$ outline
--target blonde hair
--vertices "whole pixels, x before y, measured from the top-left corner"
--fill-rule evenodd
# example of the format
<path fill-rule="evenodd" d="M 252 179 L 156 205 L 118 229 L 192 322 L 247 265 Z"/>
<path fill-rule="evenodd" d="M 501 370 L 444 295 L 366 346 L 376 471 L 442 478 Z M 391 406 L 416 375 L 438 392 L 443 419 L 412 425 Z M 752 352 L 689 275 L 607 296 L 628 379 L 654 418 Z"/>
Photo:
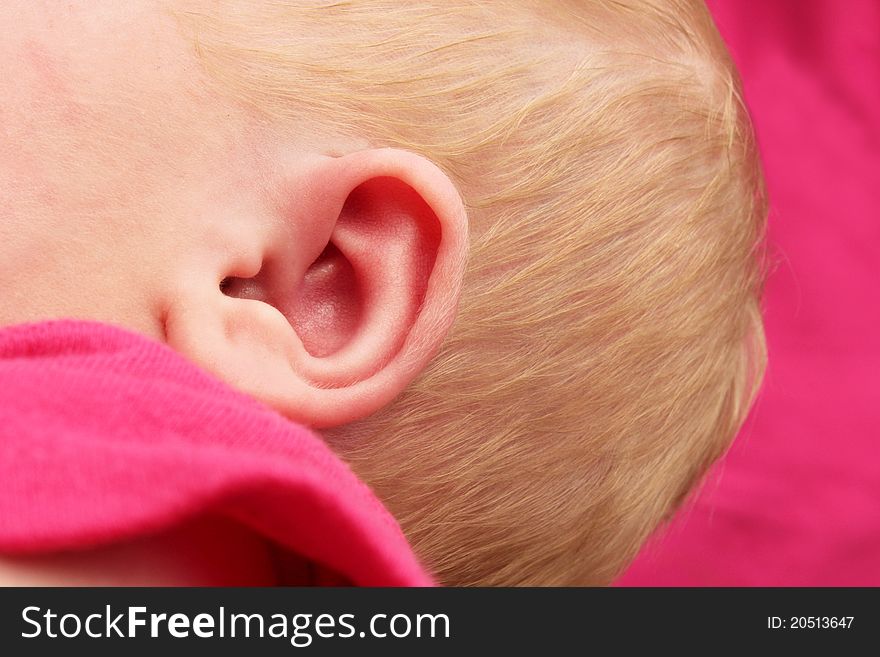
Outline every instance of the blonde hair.
<path fill-rule="evenodd" d="M 765 354 L 759 303 L 763 274 L 761 247 L 765 213 L 758 160 L 735 72 L 702 3 L 629 1 L 555 2 L 438 0 L 412 3 L 374 1 L 241 3 L 198 12 L 179 12 L 208 71 L 221 87 L 278 122 L 412 150 L 430 158 L 449 174 L 463 195 L 473 225 L 467 276 L 457 322 L 440 353 L 416 382 L 389 407 L 373 417 L 327 434 L 328 439 L 383 499 L 439 582 L 450 584 L 605 584 L 612 579 L 657 525 L 671 513 L 725 449 L 743 421 L 763 373 Z"/>

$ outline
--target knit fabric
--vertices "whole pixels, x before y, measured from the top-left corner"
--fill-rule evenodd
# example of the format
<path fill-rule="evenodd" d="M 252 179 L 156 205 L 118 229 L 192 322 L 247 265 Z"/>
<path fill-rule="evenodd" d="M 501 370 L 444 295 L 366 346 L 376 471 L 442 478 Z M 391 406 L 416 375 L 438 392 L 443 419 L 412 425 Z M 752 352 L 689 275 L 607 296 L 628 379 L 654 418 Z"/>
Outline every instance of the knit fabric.
<path fill-rule="evenodd" d="M 335 572 L 342 581 L 371 586 L 431 585 L 432 580 L 419 563 L 394 519 L 373 494 L 318 436 L 204 372 L 165 345 L 112 326 L 91 322 L 61 320 L 0 329 L 0 554 L 32 554 L 100 546 L 167 529 L 206 513 L 228 517 L 253 530 L 282 549 Z"/>

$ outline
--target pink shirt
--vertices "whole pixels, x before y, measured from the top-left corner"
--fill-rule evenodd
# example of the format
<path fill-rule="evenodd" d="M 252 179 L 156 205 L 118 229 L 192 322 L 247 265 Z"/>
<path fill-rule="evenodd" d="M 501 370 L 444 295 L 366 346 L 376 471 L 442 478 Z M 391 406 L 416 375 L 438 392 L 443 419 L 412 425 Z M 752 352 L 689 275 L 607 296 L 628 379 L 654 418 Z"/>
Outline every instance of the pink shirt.
<path fill-rule="evenodd" d="M 0 554 L 35 554 L 64 549 L 91 548 L 160 531 L 207 513 L 224 516 L 244 525 L 283 550 L 306 559 L 334 573 L 339 581 L 371 586 L 432 585 L 432 581 L 415 556 L 394 519 L 364 483 L 315 434 L 217 380 L 164 345 L 115 327 L 91 322 L 64 320 L 2 328 L 0 337 Z"/>

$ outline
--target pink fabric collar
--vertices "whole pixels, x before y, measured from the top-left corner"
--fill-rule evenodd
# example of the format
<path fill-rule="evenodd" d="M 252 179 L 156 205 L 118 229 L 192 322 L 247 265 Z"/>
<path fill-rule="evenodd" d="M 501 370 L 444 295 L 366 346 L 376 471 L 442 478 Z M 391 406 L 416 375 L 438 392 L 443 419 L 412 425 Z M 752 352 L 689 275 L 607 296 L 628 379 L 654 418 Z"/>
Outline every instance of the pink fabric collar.
<path fill-rule="evenodd" d="M 432 581 L 415 556 L 394 519 L 375 496 L 315 434 L 213 378 L 164 345 L 112 326 L 89 322 L 63 320 L 4 328 L 0 337 L 0 553 L 31 553 L 96 546 L 166 528 L 205 512 L 224 514 L 256 531 L 279 546 L 329 568 L 355 584 L 376 586 L 431 585 Z"/>

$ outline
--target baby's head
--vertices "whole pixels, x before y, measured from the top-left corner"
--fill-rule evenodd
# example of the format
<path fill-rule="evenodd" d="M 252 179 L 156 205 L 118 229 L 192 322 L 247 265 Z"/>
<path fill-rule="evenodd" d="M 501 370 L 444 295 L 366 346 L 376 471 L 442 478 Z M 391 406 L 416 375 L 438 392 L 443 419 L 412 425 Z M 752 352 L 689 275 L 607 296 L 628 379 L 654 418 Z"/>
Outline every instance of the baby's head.
<path fill-rule="evenodd" d="M 18 303 L 0 308 L 0 323 L 63 315 L 113 321 L 165 341 L 196 362 L 297 420 L 314 426 L 392 510 L 419 554 L 441 582 L 455 584 L 597 584 L 610 582 L 655 527 L 672 512 L 728 444 L 744 418 L 763 371 L 764 353 L 759 304 L 764 211 L 757 157 L 733 68 L 702 3 L 682 0 L 553 2 L 241 2 L 74 7 L 64 24 L 49 23 L 34 9 L 0 10 L 22 27 L 4 59 L 17 62 L 16 91 L 5 109 L 13 132 L 0 157 L 0 201 L 7 210 L 1 271 Z"/>

